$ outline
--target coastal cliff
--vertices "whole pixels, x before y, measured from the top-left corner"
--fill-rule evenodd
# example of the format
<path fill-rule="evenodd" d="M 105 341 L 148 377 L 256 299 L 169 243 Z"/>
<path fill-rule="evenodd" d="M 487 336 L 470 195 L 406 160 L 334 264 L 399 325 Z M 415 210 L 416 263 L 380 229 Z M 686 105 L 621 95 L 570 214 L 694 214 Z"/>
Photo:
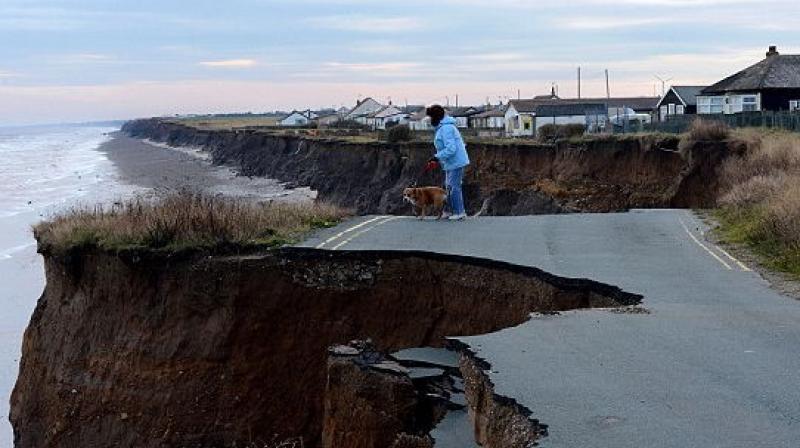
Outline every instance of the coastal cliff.
<path fill-rule="evenodd" d="M 24 336 L 20 374 L 12 396 L 10 416 L 17 448 L 78 446 L 197 447 L 249 446 L 278 437 L 302 437 L 306 447 L 321 444 L 325 404 L 341 402 L 337 397 L 325 397 L 328 347 L 355 339 L 371 339 L 379 351 L 446 344 L 445 336 L 488 333 L 526 321 L 531 312 L 638 304 L 640 297 L 594 281 L 566 279 L 535 269 L 486 260 L 415 252 L 334 252 L 289 248 L 249 256 L 167 255 L 149 251 L 110 253 L 89 246 L 55 254 L 40 246 L 45 258 L 47 285 Z M 469 389 L 471 396 L 482 403 L 477 411 L 482 435 L 507 434 L 506 425 L 528 419 L 529 411 L 500 402 L 501 412 L 486 412 L 495 397 L 486 385 Z M 329 440 L 351 440 L 330 446 L 368 446 L 356 433 L 343 438 L 334 431 Z M 342 427 L 331 413 L 326 424 L 333 428 Z M 530 430 L 525 443 L 538 434 Z M 353 410 L 354 416 L 369 410 Z"/>
<path fill-rule="evenodd" d="M 468 146 L 472 163 L 466 174 L 464 187 L 468 210 L 473 213 L 483 208 L 485 214 L 508 215 L 571 212 L 605 212 L 639 208 L 687 207 L 704 208 L 715 206 L 718 189 L 717 167 L 735 148 L 725 142 L 699 142 L 683 151 L 678 151 L 679 138 L 670 136 L 612 136 L 546 145 L 523 141 L 518 143 L 470 142 Z M 198 129 L 164 119 L 153 118 L 127 122 L 122 129 L 127 135 L 175 145 L 199 147 L 211 153 L 215 163 L 232 165 L 244 175 L 270 177 L 299 186 L 310 186 L 325 201 L 354 209 L 359 213 L 399 214 L 409 212 L 408 206 L 402 203 L 402 189 L 416 182 L 421 185 L 441 185 L 440 174 L 423 174 L 423 166 L 431 155 L 430 145 L 423 142 L 398 143 L 366 142 L 341 138 L 325 138 L 247 130 L 230 131 Z"/>

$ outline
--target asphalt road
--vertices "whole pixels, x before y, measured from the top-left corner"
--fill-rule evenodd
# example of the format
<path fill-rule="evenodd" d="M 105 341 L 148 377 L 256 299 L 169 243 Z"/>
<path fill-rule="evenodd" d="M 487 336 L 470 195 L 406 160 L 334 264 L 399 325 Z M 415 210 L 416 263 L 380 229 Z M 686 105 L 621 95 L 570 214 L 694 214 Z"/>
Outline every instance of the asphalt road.
<path fill-rule="evenodd" d="M 525 324 L 488 335 L 460 338 L 491 364 L 491 377 L 499 394 L 513 397 L 533 411 L 534 416 L 550 426 L 550 436 L 542 440 L 541 447 L 799 447 L 800 439 L 800 302 L 775 292 L 759 276 L 702 237 L 706 227 L 687 210 L 656 210 L 625 213 L 483 218 L 457 222 L 424 222 L 402 217 L 363 217 L 324 232 L 304 244 L 333 250 L 412 249 L 485 257 L 538 267 L 557 275 L 593 279 L 644 295 L 643 305 L 650 314 L 620 314 L 605 310 L 589 310 L 534 317 Z"/>

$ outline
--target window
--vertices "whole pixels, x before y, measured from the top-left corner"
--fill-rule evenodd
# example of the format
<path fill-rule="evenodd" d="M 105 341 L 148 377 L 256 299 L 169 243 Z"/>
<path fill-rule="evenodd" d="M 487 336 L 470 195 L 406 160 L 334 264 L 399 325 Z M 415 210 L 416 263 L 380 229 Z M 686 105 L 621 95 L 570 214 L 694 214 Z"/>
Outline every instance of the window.
<path fill-rule="evenodd" d="M 677 105 L 676 108 L 676 114 L 678 115 L 682 115 L 685 113 L 685 109 L 683 105 Z"/>
<path fill-rule="evenodd" d="M 531 123 L 526 121 L 524 124 L 524 130 L 529 131 L 531 127 Z"/>
<path fill-rule="evenodd" d="M 742 111 L 747 112 L 752 112 L 758 110 L 757 97 L 755 96 L 742 96 Z"/>
<path fill-rule="evenodd" d="M 666 119 L 666 117 L 668 114 L 668 107 L 665 105 L 660 107 L 660 114 L 662 121 Z"/>
<path fill-rule="evenodd" d="M 668 105 L 669 115 L 674 115 L 676 112 L 675 104 L 670 104 Z"/>
<path fill-rule="evenodd" d="M 789 110 L 792 111 L 800 111 L 800 100 L 791 100 L 789 103 Z"/>

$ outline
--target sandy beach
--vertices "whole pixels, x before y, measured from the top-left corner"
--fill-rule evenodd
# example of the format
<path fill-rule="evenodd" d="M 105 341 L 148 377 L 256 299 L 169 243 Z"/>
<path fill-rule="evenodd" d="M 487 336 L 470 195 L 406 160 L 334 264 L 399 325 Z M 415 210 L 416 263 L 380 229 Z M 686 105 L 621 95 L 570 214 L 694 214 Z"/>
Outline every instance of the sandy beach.
<path fill-rule="evenodd" d="M 145 188 L 157 194 L 173 191 L 187 190 L 264 201 L 274 200 L 295 201 L 312 200 L 316 195 L 308 188 L 286 189 L 281 183 L 273 179 L 239 176 L 233 168 L 212 165 L 207 154 L 193 148 L 175 148 L 160 144 L 155 144 L 125 136 L 120 133 L 115 133 L 112 139 L 99 146 L 98 150 L 105 154 L 117 169 L 121 181 Z"/>

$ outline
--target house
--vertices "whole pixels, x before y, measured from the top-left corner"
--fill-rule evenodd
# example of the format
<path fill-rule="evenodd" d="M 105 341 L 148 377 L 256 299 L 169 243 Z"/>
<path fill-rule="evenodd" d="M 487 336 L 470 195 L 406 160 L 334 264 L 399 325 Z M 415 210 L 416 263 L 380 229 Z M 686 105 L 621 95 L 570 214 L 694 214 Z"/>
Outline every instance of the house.
<path fill-rule="evenodd" d="M 434 128 L 431 126 L 430 119 L 426 114 L 426 109 L 427 108 L 423 107 L 418 110 L 409 116 L 407 125 L 408 124 L 411 130 L 416 131 L 430 131 Z"/>
<path fill-rule="evenodd" d="M 658 103 L 661 97 L 653 96 L 644 96 L 642 97 L 622 97 L 600 98 L 585 98 L 580 101 L 587 102 L 596 102 L 605 103 L 608 108 L 608 116 L 630 114 L 631 109 L 636 115 L 647 115 L 652 119 L 656 117 L 658 108 Z"/>
<path fill-rule="evenodd" d="M 775 46 L 770 46 L 765 59 L 702 90 L 697 99 L 697 114 L 732 114 L 746 112 L 775 111 L 791 111 L 800 110 L 800 55 L 781 55 Z"/>
<path fill-rule="evenodd" d="M 305 126 L 307 125 L 318 116 L 313 112 L 308 110 L 302 112 L 298 111 L 294 111 L 289 114 L 281 119 L 278 123 L 281 126 Z"/>
<path fill-rule="evenodd" d="M 374 129 L 380 129 L 382 130 L 398 124 L 404 124 L 408 122 L 409 114 L 405 112 L 402 108 L 392 105 L 388 105 L 366 117 L 366 124 Z"/>
<path fill-rule="evenodd" d="M 474 107 L 446 107 L 445 109 L 448 115 L 456 120 L 456 126 L 459 128 L 468 128 L 469 124 L 469 117 L 470 117 L 480 112 L 481 111 Z"/>
<path fill-rule="evenodd" d="M 527 100 L 518 99 L 520 100 L 511 100 L 506 108 L 504 116 L 506 132 L 507 135 L 515 137 L 526 136 L 534 136 L 534 119 L 536 108 L 545 103 L 555 101 L 550 99 L 544 100 L 535 99 Z"/>
<path fill-rule="evenodd" d="M 371 98 L 367 98 L 357 102 L 355 107 L 349 111 L 345 117 L 346 120 L 352 120 L 363 124 L 367 124 L 367 117 L 372 114 L 380 110 L 384 107 L 382 104 Z"/>
<path fill-rule="evenodd" d="M 536 133 L 542 127 L 549 124 L 557 125 L 578 124 L 585 126 L 588 131 L 593 132 L 604 126 L 608 119 L 608 107 L 606 103 L 600 102 L 593 103 L 563 102 L 561 103 L 546 104 L 537 106 L 534 111 L 535 129 Z"/>
<path fill-rule="evenodd" d="M 666 121 L 669 116 L 682 115 L 692 115 L 697 113 L 697 98 L 707 86 L 672 86 L 669 90 L 659 101 L 657 105 L 658 117 L 658 121 Z"/>
<path fill-rule="evenodd" d="M 476 114 L 469 117 L 469 127 L 481 130 L 501 130 L 505 128 L 505 106 L 497 106 L 495 107 L 488 107 L 482 112 Z"/>

